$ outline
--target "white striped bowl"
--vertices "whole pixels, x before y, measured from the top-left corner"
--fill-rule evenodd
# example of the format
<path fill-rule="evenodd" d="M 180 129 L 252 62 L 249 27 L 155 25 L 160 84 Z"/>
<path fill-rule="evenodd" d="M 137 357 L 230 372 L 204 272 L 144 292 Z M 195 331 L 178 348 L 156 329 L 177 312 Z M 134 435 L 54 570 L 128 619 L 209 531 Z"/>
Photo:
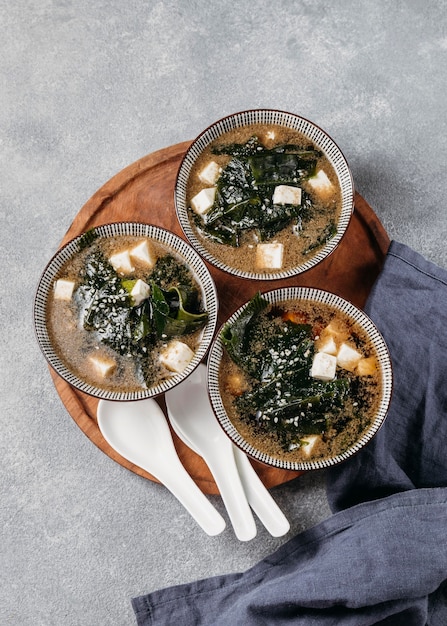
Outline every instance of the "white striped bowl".
<path fill-rule="evenodd" d="M 229 418 L 223 404 L 219 388 L 219 372 L 220 364 L 224 350 L 219 331 L 211 347 L 208 359 L 208 390 L 212 406 L 218 421 L 230 439 L 236 445 L 253 458 L 265 464 L 283 469 L 297 471 L 304 471 L 329 467 L 337 464 L 346 460 L 365 446 L 374 436 L 382 425 L 386 417 L 391 399 L 393 384 L 393 374 L 391 360 L 387 346 L 381 334 L 370 318 L 361 310 L 346 300 L 330 292 L 314 288 L 298 287 L 289 287 L 266 292 L 261 294 L 270 304 L 278 304 L 288 300 L 321 302 L 329 305 L 353 318 L 367 334 L 375 349 L 379 364 L 381 380 L 381 396 L 377 412 L 373 415 L 369 426 L 355 443 L 340 455 L 321 459 L 298 462 L 271 456 L 258 449 L 243 437 Z M 248 301 L 232 315 L 226 323 L 233 323 L 247 307 Z"/>
<path fill-rule="evenodd" d="M 339 147 L 327 133 L 314 123 L 296 114 L 272 109 L 253 109 L 229 115 L 214 123 L 202 132 L 192 143 L 182 159 L 176 180 L 174 195 L 175 204 L 178 220 L 187 239 L 203 258 L 220 269 L 238 277 L 255 280 L 268 280 L 283 279 L 298 275 L 310 269 L 325 259 L 339 244 L 349 225 L 354 206 L 354 184 L 349 166 Z M 303 134 L 323 152 L 333 167 L 339 180 L 342 197 L 342 206 L 336 235 L 313 256 L 299 265 L 290 269 L 276 272 L 260 273 L 232 268 L 210 253 L 204 246 L 191 227 L 186 198 L 188 181 L 193 166 L 208 145 L 225 132 L 252 124 L 274 124 L 295 130 Z"/>
<path fill-rule="evenodd" d="M 80 248 L 81 235 L 73 239 L 62 247 L 52 258 L 43 272 L 37 287 L 34 303 L 34 324 L 38 343 L 49 364 L 61 378 L 80 391 L 101 399 L 124 401 L 138 400 L 157 396 L 171 389 L 192 373 L 206 355 L 214 335 L 217 323 L 218 303 L 217 292 L 211 274 L 202 259 L 188 243 L 170 231 L 151 225 L 133 222 L 118 222 L 95 227 L 96 234 L 101 237 L 112 238 L 117 235 L 123 235 L 147 237 L 166 246 L 180 256 L 193 274 L 202 291 L 203 308 L 209 313 L 208 321 L 202 333 L 201 342 L 193 358 L 182 373 L 174 375 L 168 379 L 150 388 L 134 391 L 110 391 L 91 385 L 70 371 L 54 350 L 48 333 L 46 312 L 48 299 L 52 289 L 55 276 L 60 269 Z"/>

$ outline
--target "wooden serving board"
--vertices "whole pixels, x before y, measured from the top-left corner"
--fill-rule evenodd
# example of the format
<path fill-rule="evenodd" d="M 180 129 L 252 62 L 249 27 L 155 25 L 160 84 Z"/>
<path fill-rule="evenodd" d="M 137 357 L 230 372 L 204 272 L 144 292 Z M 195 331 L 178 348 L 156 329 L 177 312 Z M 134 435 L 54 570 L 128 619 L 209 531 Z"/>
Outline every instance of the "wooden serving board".
<path fill-rule="evenodd" d="M 372 209 L 360 195 L 356 192 L 353 217 L 345 235 L 338 247 L 327 259 L 299 277 L 282 280 L 268 281 L 251 281 L 231 276 L 207 263 L 216 284 L 219 297 L 219 309 L 218 326 L 243 303 L 259 290 L 264 291 L 285 286 L 311 286 L 329 290 L 349 300 L 359 307 L 363 307 L 371 287 L 380 271 L 390 243 L 389 237 Z M 174 209 L 174 187 L 178 169 L 190 141 L 177 144 L 150 154 L 127 167 L 102 186 L 80 210 L 63 239 L 61 245 L 92 227 L 116 221 L 136 221 L 153 224 L 172 231 L 184 238 Z M 101 450 L 118 463 L 143 477 L 157 482 L 155 478 L 140 468 L 130 463 L 114 451 L 103 438 L 96 422 L 96 412 L 98 400 L 75 389 L 49 368 L 57 391 L 68 412 L 88 438 Z M 192 451 L 173 433 L 174 442 L 181 461 L 200 488 L 207 494 L 217 494 L 218 490 L 204 461 Z M 300 475 L 300 473 L 268 467 L 253 460 L 253 465 L 264 483 L 269 488 L 284 483 Z M 156 399 L 166 413 L 166 407 L 163 395 Z"/>

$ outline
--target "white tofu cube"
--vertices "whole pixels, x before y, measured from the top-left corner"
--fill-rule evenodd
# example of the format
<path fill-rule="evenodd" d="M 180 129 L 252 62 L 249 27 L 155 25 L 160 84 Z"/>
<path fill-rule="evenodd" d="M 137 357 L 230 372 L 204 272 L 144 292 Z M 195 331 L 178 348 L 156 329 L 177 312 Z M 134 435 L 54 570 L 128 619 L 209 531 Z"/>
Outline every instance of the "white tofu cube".
<path fill-rule="evenodd" d="M 301 445 L 301 449 L 303 453 L 306 457 L 310 457 L 316 445 L 321 439 L 321 435 L 306 435 L 303 439 Z"/>
<path fill-rule="evenodd" d="M 187 366 L 194 356 L 194 353 L 188 345 L 178 340 L 173 340 L 168 345 L 160 354 L 160 362 L 169 370 L 176 373 L 181 373 Z"/>
<path fill-rule="evenodd" d="M 378 367 L 377 361 L 375 357 L 367 357 L 360 359 L 357 365 L 356 373 L 361 376 L 371 376 L 377 371 Z"/>
<path fill-rule="evenodd" d="M 147 240 L 144 240 L 129 251 L 130 256 L 133 261 L 142 263 L 150 268 L 154 266 L 156 261 L 156 257 L 154 253 L 151 249 Z"/>
<path fill-rule="evenodd" d="M 319 170 L 316 175 L 308 179 L 308 183 L 316 193 L 317 192 L 321 197 L 326 197 L 332 193 L 334 188 L 332 183 L 325 172 L 323 170 Z"/>
<path fill-rule="evenodd" d="M 113 254 L 109 259 L 109 261 L 114 268 L 118 273 L 124 274 L 128 274 L 132 273 L 135 269 L 131 261 L 129 250 L 125 250 L 118 253 Z"/>
<path fill-rule="evenodd" d="M 75 282 L 65 279 L 57 279 L 54 284 L 54 295 L 53 293 L 55 299 L 68 301 L 71 300 L 75 285 Z"/>
<path fill-rule="evenodd" d="M 334 380 L 336 372 L 337 360 L 335 356 L 321 352 L 317 352 L 314 356 L 310 373 L 311 377 L 319 380 L 326 381 L 330 381 Z"/>
<path fill-rule="evenodd" d="M 211 185 L 215 185 L 216 182 L 219 177 L 221 170 L 219 166 L 215 161 L 211 161 L 199 172 L 198 176 L 201 181 L 205 184 Z"/>
<path fill-rule="evenodd" d="M 116 362 L 112 359 L 108 357 L 98 355 L 94 355 L 89 357 L 90 363 L 92 364 L 95 371 L 100 377 L 105 378 L 113 373 L 116 366 Z"/>
<path fill-rule="evenodd" d="M 337 346 L 333 335 L 329 334 L 322 337 L 317 341 L 317 347 L 318 351 L 332 355 L 336 356 L 337 352 Z"/>
<path fill-rule="evenodd" d="M 150 286 L 142 280 L 138 279 L 135 284 L 130 293 L 131 297 L 132 297 L 134 306 L 138 306 L 145 299 L 150 295 Z"/>
<path fill-rule="evenodd" d="M 203 189 L 191 199 L 191 206 L 194 211 L 199 215 L 203 215 L 213 206 L 215 198 L 216 192 L 216 187 L 212 187 L 208 188 Z"/>
<path fill-rule="evenodd" d="M 259 243 L 256 248 L 255 264 L 257 269 L 281 269 L 283 264 L 283 243 Z"/>
<path fill-rule="evenodd" d="M 282 205 L 301 205 L 301 188 L 293 186 L 285 185 L 280 185 L 275 187 L 272 200 L 273 204 Z"/>
<path fill-rule="evenodd" d="M 342 368 L 348 371 L 354 371 L 357 365 L 362 358 L 362 354 L 353 347 L 346 343 L 342 343 L 340 347 L 337 354 L 337 365 Z"/>

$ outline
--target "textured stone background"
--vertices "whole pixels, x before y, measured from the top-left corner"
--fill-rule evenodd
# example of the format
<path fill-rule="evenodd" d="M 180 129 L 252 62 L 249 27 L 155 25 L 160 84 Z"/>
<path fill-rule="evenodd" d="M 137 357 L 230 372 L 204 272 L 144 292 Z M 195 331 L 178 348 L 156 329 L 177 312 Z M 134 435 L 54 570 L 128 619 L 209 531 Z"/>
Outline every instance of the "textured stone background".
<path fill-rule="evenodd" d="M 243 570 L 270 553 L 288 538 L 272 539 L 260 525 L 256 539 L 246 545 L 237 541 L 230 527 L 217 538 L 208 538 L 163 487 L 146 481 L 117 465 L 93 446 L 67 414 L 56 393 L 33 334 L 31 305 L 39 276 L 80 207 L 115 173 L 150 152 L 195 137 L 205 126 L 224 115 L 247 108 L 272 107 L 299 113 L 324 127 L 339 144 L 351 166 L 356 187 L 374 209 L 391 237 L 408 245 L 440 265 L 447 267 L 446 165 L 447 21 L 444 0 L 328 2 L 323 0 L 160 1 L 114 0 L 0 0 L 0 233 L 2 256 L 0 311 L 2 334 L 1 364 L 0 499 L 0 624 L 23 626 L 121 626 L 135 623 L 129 598 L 165 586 L 215 574 Z M 306 476 L 273 491 L 292 523 L 292 535 L 331 515 L 326 502 L 323 474 Z M 225 515 L 219 497 L 212 500 Z"/>

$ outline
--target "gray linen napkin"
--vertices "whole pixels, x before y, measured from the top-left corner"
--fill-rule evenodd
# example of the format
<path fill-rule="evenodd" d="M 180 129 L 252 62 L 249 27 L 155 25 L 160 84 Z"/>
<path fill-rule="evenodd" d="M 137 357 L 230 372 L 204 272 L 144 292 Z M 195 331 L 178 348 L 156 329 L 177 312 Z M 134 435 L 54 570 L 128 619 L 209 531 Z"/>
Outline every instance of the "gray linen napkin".
<path fill-rule="evenodd" d="M 383 269 L 372 290 L 364 309 L 376 324 L 388 345 L 393 362 L 394 384 L 392 403 L 385 423 L 373 441 L 356 456 L 329 472 L 327 493 L 332 510 L 341 510 L 359 502 L 414 488 L 447 486 L 447 272 L 422 257 L 408 247 L 392 241 Z"/>
<path fill-rule="evenodd" d="M 447 435 L 447 273 L 402 244 L 393 241 L 380 276 L 374 286 L 365 308 L 384 336 L 390 349 L 395 377 L 395 387 L 389 414 L 384 426 L 365 450 L 347 462 L 328 471 L 328 498 L 334 513 L 330 518 L 293 538 L 272 555 L 245 572 L 215 577 L 156 591 L 132 600 L 138 626 L 181 624 L 185 626 L 335 625 L 366 626 L 376 624 L 402 626 L 445 626 L 447 622 L 447 456 L 444 451 Z"/>

